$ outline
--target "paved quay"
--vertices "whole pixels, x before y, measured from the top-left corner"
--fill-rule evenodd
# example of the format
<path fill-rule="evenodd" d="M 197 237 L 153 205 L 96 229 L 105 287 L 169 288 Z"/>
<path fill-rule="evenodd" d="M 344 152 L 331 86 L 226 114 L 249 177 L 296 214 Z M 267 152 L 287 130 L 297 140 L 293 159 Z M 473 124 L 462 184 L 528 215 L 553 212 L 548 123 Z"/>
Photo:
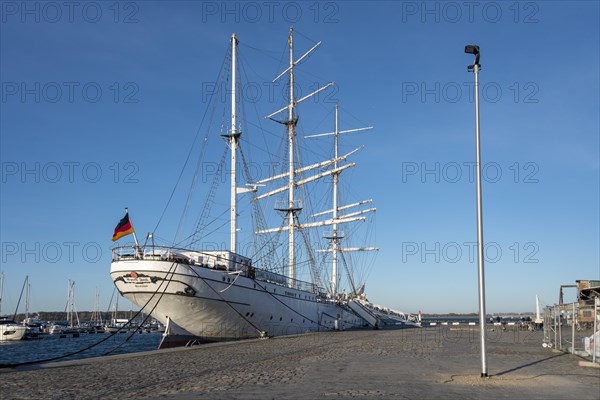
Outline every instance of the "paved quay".
<path fill-rule="evenodd" d="M 2 399 L 154 398 L 179 399 L 329 399 L 344 398 L 439 399 L 600 399 L 600 369 L 578 367 L 579 357 L 542 348 L 542 332 L 490 332 L 487 348 L 489 379 L 479 378 L 480 366 L 478 328 L 431 327 L 420 329 L 334 332 L 228 343 L 62 362 L 0 370 L 0 395 Z"/>

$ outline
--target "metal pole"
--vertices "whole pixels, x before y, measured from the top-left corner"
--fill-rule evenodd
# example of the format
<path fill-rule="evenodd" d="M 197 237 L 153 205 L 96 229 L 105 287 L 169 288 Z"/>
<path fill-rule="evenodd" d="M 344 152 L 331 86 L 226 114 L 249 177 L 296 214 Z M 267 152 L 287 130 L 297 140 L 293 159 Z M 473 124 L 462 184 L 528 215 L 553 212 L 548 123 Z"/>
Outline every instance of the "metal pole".
<path fill-rule="evenodd" d="M 485 303 L 484 256 L 483 226 L 482 215 L 482 199 L 481 176 L 480 138 L 479 94 L 479 83 L 478 76 L 480 65 L 476 62 L 473 66 L 475 81 L 475 106 L 476 128 L 476 153 L 477 175 L 477 225 L 478 247 L 478 275 L 479 297 L 479 316 L 480 328 L 481 350 L 481 366 L 482 368 L 481 377 L 488 377 L 487 371 L 486 352 L 485 346 L 486 342 L 485 317 L 486 316 Z"/>
<path fill-rule="evenodd" d="M 558 331 L 559 349 L 562 350 L 562 306 L 559 306 L 558 321 Z"/>
<path fill-rule="evenodd" d="M 487 377 L 486 348 L 485 350 L 486 337 L 485 316 L 486 318 L 485 301 L 484 257 L 483 225 L 482 212 L 481 164 L 480 149 L 480 127 L 479 104 L 479 81 L 478 76 L 480 68 L 479 60 L 480 56 L 479 46 L 475 45 L 467 45 L 464 52 L 475 56 L 474 64 L 468 66 L 468 71 L 473 71 L 475 83 L 474 87 L 475 97 L 475 112 L 476 134 L 476 159 L 477 169 L 476 173 L 477 179 L 477 228 L 478 250 L 478 262 L 479 318 L 481 346 L 481 377 Z"/>
<path fill-rule="evenodd" d="M 136 231 L 132 232 L 135 244 L 135 247 L 139 249 L 140 248 L 139 243 L 137 237 L 135 233 L 135 232 Z"/>
<path fill-rule="evenodd" d="M 135 244 L 135 247 L 139 249 L 140 248 L 138 240 L 134 230 L 133 232 L 132 232 Z M 131 218 L 129 215 L 129 221 L 131 226 L 133 226 L 133 224 L 131 222 Z M 125 208 L 126 214 L 128 214 L 128 208 Z"/>
<path fill-rule="evenodd" d="M 576 324 L 575 315 L 575 302 L 573 302 L 572 313 L 572 340 L 571 353 L 574 354 L 575 350 L 575 322 Z"/>
<path fill-rule="evenodd" d="M 594 318 L 593 331 L 592 338 L 594 342 L 593 351 L 592 361 L 595 363 L 596 362 L 597 344 L 598 340 L 596 340 L 598 335 L 596 335 L 597 330 L 598 326 L 597 324 L 598 316 L 598 304 L 600 300 L 600 298 L 596 298 L 594 304 Z"/>
<path fill-rule="evenodd" d="M 557 320 L 556 307 L 554 307 L 554 347 L 557 348 L 558 348 L 557 343 L 558 345 L 557 336 L 558 331 L 557 328 Z"/>

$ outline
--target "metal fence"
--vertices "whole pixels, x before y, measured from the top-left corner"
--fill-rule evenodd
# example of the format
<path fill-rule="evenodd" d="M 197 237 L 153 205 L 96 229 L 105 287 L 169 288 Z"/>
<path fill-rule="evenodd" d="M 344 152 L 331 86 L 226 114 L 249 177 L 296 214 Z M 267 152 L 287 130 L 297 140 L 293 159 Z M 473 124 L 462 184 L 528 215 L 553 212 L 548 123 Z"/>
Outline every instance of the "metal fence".
<path fill-rule="evenodd" d="M 567 304 L 548 306 L 544 309 L 544 337 L 543 346 L 547 348 L 552 348 L 578 355 L 596 363 L 600 363 L 600 297 L 587 302 L 576 302 Z"/>

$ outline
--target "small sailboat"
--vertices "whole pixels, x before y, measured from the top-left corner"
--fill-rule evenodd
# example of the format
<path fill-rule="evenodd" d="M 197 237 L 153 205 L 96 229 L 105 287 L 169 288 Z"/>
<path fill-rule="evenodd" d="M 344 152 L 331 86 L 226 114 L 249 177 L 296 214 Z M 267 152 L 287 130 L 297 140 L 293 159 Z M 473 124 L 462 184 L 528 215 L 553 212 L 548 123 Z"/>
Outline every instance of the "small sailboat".
<path fill-rule="evenodd" d="M 75 281 L 68 279 L 68 299 L 65 307 L 66 317 L 66 321 L 56 322 L 49 327 L 49 333 L 54 335 L 59 334 L 77 334 L 81 332 L 81 325 L 75 306 Z"/>

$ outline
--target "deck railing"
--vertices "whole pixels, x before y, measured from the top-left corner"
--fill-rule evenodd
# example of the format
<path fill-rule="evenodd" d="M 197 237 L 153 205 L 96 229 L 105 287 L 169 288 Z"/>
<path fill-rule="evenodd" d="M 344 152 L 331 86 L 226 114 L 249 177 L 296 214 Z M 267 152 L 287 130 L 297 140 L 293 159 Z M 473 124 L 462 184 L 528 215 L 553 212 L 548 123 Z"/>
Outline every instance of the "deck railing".
<path fill-rule="evenodd" d="M 173 247 L 152 245 L 138 246 L 117 246 L 112 249 L 112 261 L 141 260 L 158 260 L 174 262 L 203 268 L 228 271 L 239 271 L 245 276 L 253 279 L 288 288 L 291 288 L 308 292 L 315 294 L 319 297 L 326 298 L 326 292 L 323 288 L 313 283 L 291 278 L 278 273 L 262 269 L 249 265 L 243 265 L 232 260 L 225 259 L 224 261 L 233 262 L 237 266 L 233 269 L 229 270 L 222 265 L 214 266 L 197 262 L 198 256 L 207 257 L 217 257 L 216 253 L 223 253 L 219 251 L 214 252 Z"/>

